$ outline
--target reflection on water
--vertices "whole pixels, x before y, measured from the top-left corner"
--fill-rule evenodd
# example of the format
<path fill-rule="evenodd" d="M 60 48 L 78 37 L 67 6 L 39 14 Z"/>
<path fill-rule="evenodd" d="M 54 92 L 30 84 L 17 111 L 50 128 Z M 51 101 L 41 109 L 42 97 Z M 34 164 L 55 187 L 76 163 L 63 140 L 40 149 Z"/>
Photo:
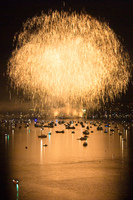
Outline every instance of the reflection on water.
<path fill-rule="evenodd" d="M 16 196 L 16 200 L 19 200 L 19 186 L 20 185 L 16 184 L 16 194 L 17 192 Z"/>
<path fill-rule="evenodd" d="M 83 128 L 79 122 L 77 127 L 76 125 L 73 134 L 71 129 L 66 129 L 63 123 L 52 128 L 45 128 L 42 131 L 40 127 L 35 128 L 33 123 L 25 129 L 24 124 L 20 130 L 17 126 L 14 130 L 7 129 L 5 135 L 5 130 L 1 128 L 1 136 L 0 136 L 2 147 L 1 158 L 4 162 L 1 166 L 1 171 L 3 171 L 2 181 L 4 181 L 4 188 L 7 187 L 3 191 L 9 191 L 5 194 L 5 199 L 14 199 L 18 200 L 29 199 L 27 200 L 44 199 L 50 200 L 54 199 L 61 200 L 68 199 L 86 200 L 90 199 L 103 200 L 109 199 L 110 200 L 129 199 L 133 197 L 132 188 L 133 184 L 132 183 L 133 174 L 132 169 L 133 160 L 132 155 L 133 145 L 132 134 L 129 129 L 125 130 L 120 123 L 118 124 L 119 130 L 116 129 L 114 124 L 111 124 L 111 127 L 105 127 L 104 123 L 102 124 L 103 130 L 97 130 L 97 126 L 89 122 Z M 84 148 L 83 144 L 84 141 L 79 140 L 88 124 L 89 128 L 89 133 L 87 141 L 88 145 Z M 16 177 L 20 181 L 19 185 L 15 188 L 11 181 Z M 37 137 L 42 134 L 46 134 L 48 138 L 39 138 Z M 64 130 L 64 133 L 56 133 L 57 129 L 59 131 Z M 107 133 L 105 133 L 105 129 L 107 129 Z"/>

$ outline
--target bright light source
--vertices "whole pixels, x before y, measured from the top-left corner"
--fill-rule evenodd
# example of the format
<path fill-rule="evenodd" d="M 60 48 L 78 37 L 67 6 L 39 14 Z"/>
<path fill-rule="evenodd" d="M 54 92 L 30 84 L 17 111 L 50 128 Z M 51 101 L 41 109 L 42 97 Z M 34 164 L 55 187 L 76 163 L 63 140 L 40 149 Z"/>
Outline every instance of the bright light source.
<path fill-rule="evenodd" d="M 34 103 L 40 104 L 46 108 L 59 107 L 68 103 L 72 106 L 76 106 L 80 109 L 84 104 L 88 108 L 94 108 L 99 106 L 101 100 L 104 104 L 109 98 L 112 102 L 115 97 L 119 97 L 122 92 L 126 92 L 130 76 L 130 61 L 128 53 L 124 51 L 123 47 L 115 33 L 110 28 L 107 23 L 101 22 L 87 14 L 68 13 L 63 11 L 60 13 L 56 11 L 48 15 L 43 13 L 41 16 L 36 16 L 28 20 L 23 26 L 23 30 L 19 33 L 16 48 L 13 52 L 8 64 L 8 69 L 7 73 L 12 83 L 16 88 L 23 89 L 24 94 L 28 95 L 30 98 L 35 100 Z"/>

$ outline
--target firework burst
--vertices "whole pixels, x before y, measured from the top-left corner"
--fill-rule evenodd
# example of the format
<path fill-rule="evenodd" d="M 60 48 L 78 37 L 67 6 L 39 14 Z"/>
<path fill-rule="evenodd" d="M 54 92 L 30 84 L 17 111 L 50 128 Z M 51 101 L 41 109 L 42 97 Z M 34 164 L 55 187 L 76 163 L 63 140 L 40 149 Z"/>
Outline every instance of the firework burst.
<path fill-rule="evenodd" d="M 130 76 L 130 60 L 127 52 L 125 52 L 115 33 L 110 28 L 107 23 L 101 22 L 87 14 L 68 13 L 63 11 L 60 13 L 56 11 L 47 15 L 42 12 L 41 16 L 36 16 L 31 19 L 28 19 L 23 25 L 23 30 L 15 38 L 16 42 L 16 48 L 13 52 L 8 64 L 8 74 L 11 82 L 16 88 L 24 90 L 22 91 L 31 98 L 46 106 L 55 107 L 60 107 L 60 106 L 68 103 L 73 106 L 80 107 L 84 105 L 88 108 L 92 107 L 96 108 L 101 102 L 105 103 L 109 98 L 111 102 L 122 93 L 126 91 Z"/>

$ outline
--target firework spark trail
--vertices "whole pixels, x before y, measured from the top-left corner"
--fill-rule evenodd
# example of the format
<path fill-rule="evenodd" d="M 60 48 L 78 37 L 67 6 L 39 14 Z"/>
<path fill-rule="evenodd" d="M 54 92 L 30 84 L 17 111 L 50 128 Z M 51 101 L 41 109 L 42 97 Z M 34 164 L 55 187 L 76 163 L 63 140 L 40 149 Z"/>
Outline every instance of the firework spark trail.
<path fill-rule="evenodd" d="M 8 74 L 12 84 L 14 82 L 15 87 L 23 89 L 24 92 L 32 98 L 39 98 L 39 101 L 51 104 L 51 106 L 60 104 L 59 102 L 78 105 L 79 104 L 85 104 L 89 107 L 93 105 L 94 107 L 98 105 L 100 100 L 105 101 L 105 96 L 113 101 L 123 90 L 126 91 L 130 76 L 130 60 L 128 54 L 124 51 L 120 42 L 114 32 L 110 29 L 108 25 L 97 20 L 86 14 L 81 14 L 62 12 L 60 13 L 56 11 L 47 15 L 42 13 L 40 17 L 36 16 L 29 20 L 23 25 L 23 29 L 18 36 L 16 48 L 13 52 L 8 64 Z"/>

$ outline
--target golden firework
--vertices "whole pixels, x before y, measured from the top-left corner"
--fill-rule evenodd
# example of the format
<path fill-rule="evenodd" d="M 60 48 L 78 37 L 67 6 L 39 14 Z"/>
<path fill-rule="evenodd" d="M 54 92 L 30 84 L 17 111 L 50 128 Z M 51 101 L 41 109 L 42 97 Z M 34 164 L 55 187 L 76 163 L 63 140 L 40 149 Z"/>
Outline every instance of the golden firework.
<path fill-rule="evenodd" d="M 124 51 L 123 47 L 116 35 L 106 22 L 101 22 L 87 14 L 68 13 L 63 11 L 60 14 L 57 10 L 48 14 L 41 13 L 41 16 L 36 16 L 31 19 L 28 19 L 23 25 L 23 29 L 14 40 L 17 40 L 16 48 L 13 52 L 8 64 L 8 70 L 7 72 L 11 81 L 15 86 L 15 87 L 23 90 L 25 94 L 44 105 L 48 105 L 51 107 L 59 107 L 68 103 L 73 106 L 78 107 L 85 105 L 87 108 L 99 106 L 100 102 L 104 103 L 108 98 L 112 101 L 122 93 L 126 91 L 130 76 L 130 61 L 128 53 Z"/>

